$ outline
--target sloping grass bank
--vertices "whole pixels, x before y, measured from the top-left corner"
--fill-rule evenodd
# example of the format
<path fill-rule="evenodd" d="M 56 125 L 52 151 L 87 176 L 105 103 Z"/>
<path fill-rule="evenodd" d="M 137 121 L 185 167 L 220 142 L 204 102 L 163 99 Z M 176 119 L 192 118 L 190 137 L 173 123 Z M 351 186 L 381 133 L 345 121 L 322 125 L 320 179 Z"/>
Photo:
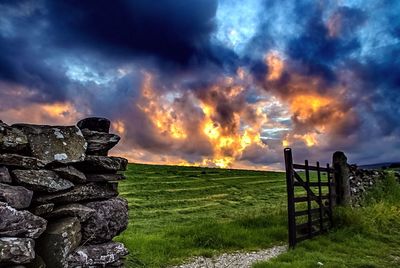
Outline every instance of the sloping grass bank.
<path fill-rule="evenodd" d="M 391 173 L 385 181 L 380 183 L 365 197 L 362 207 L 350 209 L 342 209 L 336 210 L 336 215 L 335 219 L 339 227 L 327 235 L 318 237 L 301 243 L 294 249 L 267 263 L 254 264 L 254 268 L 285 267 L 396 267 L 400 267 L 400 185 Z"/>

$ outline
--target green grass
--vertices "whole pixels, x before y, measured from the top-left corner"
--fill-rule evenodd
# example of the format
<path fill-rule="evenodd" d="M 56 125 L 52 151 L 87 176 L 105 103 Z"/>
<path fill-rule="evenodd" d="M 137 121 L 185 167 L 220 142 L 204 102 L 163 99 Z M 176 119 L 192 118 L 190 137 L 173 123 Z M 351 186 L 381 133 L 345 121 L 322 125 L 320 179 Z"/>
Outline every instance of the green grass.
<path fill-rule="evenodd" d="M 124 242 L 130 252 L 126 267 L 163 267 L 173 264 L 179 264 L 193 256 L 199 255 L 210 256 L 224 252 L 240 250 L 255 250 L 286 242 L 287 237 L 286 220 L 286 190 L 284 173 L 237 170 L 211 169 L 207 168 L 144 165 L 130 164 L 126 173 L 127 179 L 120 183 L 119 189 L 121 196 L 127 198 L 129 203 L 129 225 L 127 230 L 116 239 Z"/>
<path fill-rule="evenodd" d="M 400 185 L 395 181 L 393 174 L 383 182 L 379 184 L 365 196 L 362 207 L 358 208 L 341 208 L 335 210 L 335 220 L 338 227 L 326 235 L 315 238 L 298 244 L 296 248 L 267 263 L 254 264 L 254 268 L 281 267 L 400 267 Z M 323 266 L 317 264 L 322 262 Z"/>
<path fill-rule="evenodd" d="M 199 255 L 208 256 L 239 250 L 247 251 L 266 248 L 287 242 L 285 173 L 184 167 L 130 164 L 126 173 L 127 179 L 119 185 L 120 194 L 129 200 L 129 225 L 127 230 L 116 239 L 125 243 L 130 252 L 126 267 L 165 267 L 186 261 L 191 257 Z M 386 181 L 378 185 L 366 196 L 362 207 L 351 209 L 335 209 L 337 228 L 327 234 L 298 244 L 296 248 L 267 263 L 256 264 L 254 268 L 275 267 L 320 267 L 319 262 L 325 267 L 400 267 L 400 186 L 391 175 Z M 304 190 L 298 189 L 296 195 L 304 195 Z M 312 172 L 310 180 L 315 181 L 317 176 Z M 302 206 L 295 206 L 298 211 Z"/>

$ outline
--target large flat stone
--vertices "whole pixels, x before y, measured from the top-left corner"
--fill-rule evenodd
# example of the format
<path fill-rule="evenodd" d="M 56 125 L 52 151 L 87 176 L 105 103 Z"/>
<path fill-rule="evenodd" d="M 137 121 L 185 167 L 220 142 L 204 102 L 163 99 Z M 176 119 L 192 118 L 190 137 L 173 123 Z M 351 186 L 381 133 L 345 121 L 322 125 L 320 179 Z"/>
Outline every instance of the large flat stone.
<path fill-rule="evenodd" d="M 103 244 L 82 246 L 79 247 L 67 257 L 67 261 L 71 267 L 88 267 L 93 266 L 104 267 L 108 267 L 112 264 L 118 262 L 125 256 L 128 254 L 128 250 L 126 249 L 122 243 L 114 242 L 108 242 Z"/>
<path fill-rule="evenodd" d="M 0 216 L 1 214 L 0 223 L 0 236 L 16 237 L 37 238 L 43 233 L 46 228 L 47 222 L 45 219 L 36 216 L 28 211 L 19 211 L 15 209 L 3 202 L 0 202 Z"/>
<path fill-rule="evenodd" d="M 21 130 L 27 135 L 32 156 L 33 156 L 47 163 L 55 161 L 63 163 L 68 163 L 82 161 L 85 157 L 85 153 L 87 146 L 87 144 L 79 128 L 75 126 L 52 126 L 40 125 L 18 124 L 13 126 Z"/>
<path fill-rule="evenodd" d="M 90 117 L 80 120 L 77 124 L 77 125 L 81 130 L 86 129 L 93 131 L 103 132 L 105 133 L 109 133 L 110 123 L 110 122 L 108 119 L 99 117 Z"/>
<path fill-rule="evenodd" d="M 80 224 L 79 220 L 76 218 L 66 218 L 53 222 L 49 223 L 48 227 L 41 237 L 37 241 L 37 245 L 36 249 L 38 253 L 43 259 L 47 267 L 56 268 L 64 268 L 68 267 L 66 258 L 71 252 L 77 248 L 81 241 Z"/>
<path fill-rule="evenodd" d="M 12 264 L 21 264 L 28 263 L 35 258 L 35 254 L 34 250 L 35 244 L 34 240 L 29 238 L 2 237 L 0 240 L 0 267 L 8 267 Z"/>
<path fill-rule="evenodd" d="M 9 166 L 14 168 L 33 169 L 37 169 L 44 168 L 45 164 L 46 163 L 34 157 L 23 156 L 15 154 L 0 154 L 0 165 L 2 165 Z"/>
<path fill-rule="evenodd" d="M 57 207 L 50 213 L 45 217 L 50 219 L 54 218 L 73 217 L 77 217 L 80 222 L 84 222 L 89 219 L 89 218 L 95 214 L 95 210 L 93 209 L 78 203 L 73 203 L 69 204 L 63 205 Z"/>
<path fill-rule="evenodd" d="M 73 183 L 67 180 L 60 178 L 55 172 L 47 170 L 13 170 L 12 175 L 16 182 L 34 191 L 50 192 L 48 193 L 66 190 L 71 188 L 75 185 Z"/>
<path fill-rule="evenodd" d="M 72 166 L 62 166 L 64 167 L 59 167 L 52 169 L 62 178 L 68 180 L 74 183 L 84 183 L 86 182 L 86 178 L 85 174 L 81 172 Z"/>
<path fill-rule="evenodd" d="M 0 166 L 0 183 L 12 183 L 12 179 L 9 172 L 7 168 L 3 166 Z"/>
<path fill-rule="evenodd" d="M 75 167 L 82 171 L 86 173 L 114 173 L 118 171 L 122 171 L 126 170 L 127 163 L 128 163 L 127 159 L 119 157 L 96 156 L 92 155 L 87 155 L 84 161 L 80 162 L 74 164 Z"/>
<path fill-rule="evenodd" d="M 12 207 L 18 209 L 23 209 L 29 207 L 32 199 L 33 193 L 33 192 L 21 186 L 13 186 L 6 184 L 4 184 L 0 183 L 0 201 L 2 201 L 6 203 Z"/>
<path fill-rule="evenodd" d="M 29 145 L 27 137 L 22 131 L 16 128 L 12 127 L 9 126 L 4 123 L 0 123 L 0 151 L 2 152 L 15 153 L 20 153 L 24 154 L 28 152 Z"/>
<path fill-rule="evenodd" d="M 109 150 L 112 148 L 119 142 L 120 138 L 118 135 L 114 134 L 110 134 L 102 132 L 87 130 L 89 129 L 83 129 L 82 132 L 85 138 L 88 143 L 88 146 L 86 152 L 87 155 L 94 155 L 107 156 Z"/>
<path fill-rule="evenodd" d="M 117 185 L 112 183 L 104 183 L 102 184 L 90 183 L 83 185 L 77 185 L 71 190 L 63 192 L 45 195 L 38 196 L 35 198 L 35 202 L 40 203 L 73 203 L 82 201 L 107 199 L 118 195 Z"/>
<path fill-rule="evenodd" d="M 87 174 L 87 181 L 90 182 L 98 182 L 115 181 L 124 180 L 125 178 L 126 177 L 122 174 Z"/>
<path fill-rule="evenodd" d="M 43 204 L 33 207 L 30 211 L 34 214 L 38 216 L 46 215 L 53 211 L 54 209 L 54 203 L 47 203 Z"/>
<path fill-rule="evenodd" d="M 89 218 L 86 222 L 82 223 L 82 236 L 84 241 L 87 241 L 87 243 L 96 244 L 107 242 L 125 230 L 128 224 L 128 204 L 126 200 L 118 197 L 107 200 L 91 202 L 85 204 L 86 206 L 92 208 L 97 212 L 93 216 Z"/>

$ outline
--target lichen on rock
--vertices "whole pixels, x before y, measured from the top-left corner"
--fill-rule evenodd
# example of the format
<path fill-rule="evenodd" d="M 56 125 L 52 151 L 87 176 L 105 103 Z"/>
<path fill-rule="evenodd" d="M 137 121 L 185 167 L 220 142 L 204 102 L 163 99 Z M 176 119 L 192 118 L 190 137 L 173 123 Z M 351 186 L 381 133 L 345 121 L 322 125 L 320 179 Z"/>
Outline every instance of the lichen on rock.
<path fill-rule="evenodd" d="M 76 133 L 81 131 L 75 126 L 57 126 L 55 127 L 43 125 L 15 124 L 14 127 L 20 129 L 28 138 L 30 149 L 33 156 L 47 163 L 55 161 L 66 163 L 81 161 L 84 159 L 87 144 L 86 141 L 82 135 Z"/>

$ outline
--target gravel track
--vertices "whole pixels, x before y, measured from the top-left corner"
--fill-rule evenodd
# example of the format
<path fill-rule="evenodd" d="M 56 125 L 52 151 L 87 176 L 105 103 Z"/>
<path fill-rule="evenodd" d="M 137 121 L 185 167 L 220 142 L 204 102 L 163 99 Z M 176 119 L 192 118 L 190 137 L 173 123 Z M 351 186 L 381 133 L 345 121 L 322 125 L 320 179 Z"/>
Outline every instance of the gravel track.
<path fill-rule="evenodd" d="M 287 251 L 287 246 L 276 246 L 271 248 L 258 251 L 250 252 L 240 252 L 228 254 L 226 253 L 212 258 L 200 257 L 195 258 L 189 263 L 184 264 L 172 267 L 170 268 L 250 268 L 254 263 L 262 261 L 266 261 L 279 255 Z"/>

